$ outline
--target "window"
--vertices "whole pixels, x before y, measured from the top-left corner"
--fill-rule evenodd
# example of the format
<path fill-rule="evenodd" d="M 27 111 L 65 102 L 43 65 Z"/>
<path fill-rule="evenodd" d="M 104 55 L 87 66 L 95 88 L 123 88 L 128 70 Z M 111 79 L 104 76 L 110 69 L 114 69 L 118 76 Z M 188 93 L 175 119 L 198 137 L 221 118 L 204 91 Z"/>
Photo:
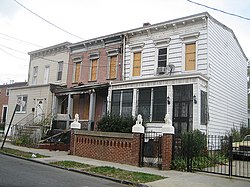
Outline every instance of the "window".
<path fill-rule="evenodd" d="M 98 59 L 92 59 L 91 62 L 91 68 L 90 73 L 91 73 L 90 77 L 90 81 L 96 81 L 97 79 L 97 69 Z"/>
<path fill-rule="evenodd" d="M 63 65 L 63 61 L 59 61 L 61 62 L 58 62 L 58 66 L 57 70 L 58 68 L 57 75 L 57 81 L 63 80 L 62 79 Z"/>
<path fill-rule="evenodd" d="M 185 70 L 188 71 L 195 70 L 196 68 L 196 45 L 195 43 L 191 43 L 189 44 L 185 44 Z"/>
<path fill-rule="evenodd" d="M 33 85 L 37 84 L 38 68 L 38 66 L 34 66 L 36 67 L 33 67 L 33 77 L 32 84 L 35 84 Z"/>
<path fill-rule="evenodd" d="M 49 71 L 50 67 L 49 66 L 45 66 L 44 77 L 44 84 L 47 84 L 49 79 Z"/>
<path fill-rule="evenodd" d="M 154 88 L 143 88 L 139 89 L 138 108 L 138 113 L 142 115 L 144 120 L 147 121 L 164 121 L 165 113 L 166 115 L 167 101 L 167 88 L 165 87 L 158 87 Z"/>
<path fill-rule="evenodd" d="M 133 55 L 133 74 L 131 75 L 136 76 L 140 76 L 141 72 L 141 52 L 134 52 Z"/>
<path fill-rule="evenodd" d="M 80 77 L 80 72 L 81 62 L 76 62 L 74 65 L 74 71 L 73 82 L 78 82 Z"/>
<path fill-rule="evenodd" d="M 207 104 L 208 106 L 207 101 L 207 92 L 201 91 L 201 125 L 206 125 L 208 121 L 208 109 Z"/>
<path fill-rule="evenodd" d="M 116 77 L 116 70 L 117 66 L 116 68 L 117 60 L 117 55 L 113 56 L 110 56 L 109 59 L 109 72 L 108 73 L 109 77 L 107 78 L 111 79 L 115 79 Z"/>
<path fill-rule="evenodd" d="M 17 100 L 18 105 L 16 111 L 18 113 L 25 113 L 27 108 L 27 96 L 19 96 L 18 95 Z"/>
<path fill-rule="evenodd" d="M 9 88 L 6 88 L 6 96 L 9 96 Z"/>
<path fill-rule="evenodd" d="M 158 50 L 158 67 L 166 67 L 167 63 L 167 48 L 162 48 Z"/>
<path fill-rule="evenodd" d="M 132 108 L 133 94 L 133 90 L 131 89 L 132 90 L 113 91 L 112 95 L 111 112 L 114 115 L 121 115 L 123 116 L 132 115 Z"/>

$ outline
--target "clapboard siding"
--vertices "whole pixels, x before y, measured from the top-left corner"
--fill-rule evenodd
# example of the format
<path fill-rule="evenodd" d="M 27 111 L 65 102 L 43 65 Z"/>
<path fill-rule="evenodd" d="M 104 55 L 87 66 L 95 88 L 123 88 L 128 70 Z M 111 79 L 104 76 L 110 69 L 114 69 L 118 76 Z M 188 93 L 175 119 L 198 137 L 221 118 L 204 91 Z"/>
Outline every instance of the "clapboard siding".
<path fill-rule="evenodd" d="M 209 113 L 210 117 L 209 126 L 209 134 L 220 134 L 230 130 L 233 127 L 240 127 L 240 123 L 247 123 L 247 86 L 246 82 L 247 76 L 247 61 L 244 56 L 235 38 L 231 31 L 219 24 L 215 21 L 209 18 L 208 23 L 208 34 L 209 56 L 210 71 L 209 78 L 210 76 L 209 85 Z"/>

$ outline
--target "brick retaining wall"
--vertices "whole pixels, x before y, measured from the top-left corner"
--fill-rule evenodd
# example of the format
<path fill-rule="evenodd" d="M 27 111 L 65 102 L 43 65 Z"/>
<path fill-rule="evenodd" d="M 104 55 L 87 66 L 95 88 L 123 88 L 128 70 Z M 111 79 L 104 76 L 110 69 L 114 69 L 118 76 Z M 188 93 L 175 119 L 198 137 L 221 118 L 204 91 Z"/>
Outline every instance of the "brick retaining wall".
<path fill-rule="evenodd" d="M 91 158 L 101 160 L 126 164 L 137 166 L 139 166 L 140 156 L 140 134 L 116 133 L 104 132 L 90 131 L 76 130 L 72 130 L 71 139 L 70 153 L 74 155 Z"/>

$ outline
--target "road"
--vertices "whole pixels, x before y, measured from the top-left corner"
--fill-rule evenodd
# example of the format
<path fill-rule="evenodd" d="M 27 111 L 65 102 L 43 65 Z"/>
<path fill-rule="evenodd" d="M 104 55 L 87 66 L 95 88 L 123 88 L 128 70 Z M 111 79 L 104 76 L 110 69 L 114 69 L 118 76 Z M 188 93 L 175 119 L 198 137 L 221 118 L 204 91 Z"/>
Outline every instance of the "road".
<path fill-rule="evenodd" d="M 0 187 L 45 187 L 43 186 L 50 187 L 109 187 L 125 187 L 126 185 L 121 184 L 108 180 L 90 176 L 78 173 L 60 169 L 49 166 L 36 163 L 29 161 L 8 156 L 0 154 Z"/>

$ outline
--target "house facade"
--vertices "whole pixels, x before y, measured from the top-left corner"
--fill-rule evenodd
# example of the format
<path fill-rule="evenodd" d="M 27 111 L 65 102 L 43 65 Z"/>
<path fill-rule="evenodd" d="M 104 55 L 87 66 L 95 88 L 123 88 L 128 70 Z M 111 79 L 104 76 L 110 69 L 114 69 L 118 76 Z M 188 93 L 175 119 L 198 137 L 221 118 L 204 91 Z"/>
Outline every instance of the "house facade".
<path fill-rule="evenodd" d="M 5 124 L 7 119 L 8 109 L 9 90 L 11 88 L 17 87 L 24 86 L 28 83 L 26 82 L 17 82 L 10 84 L 6 84 L 0 85 L 0 123 Z"/>
<path fill-rule="evenodd" d="M 28 74 L 28 83 L 26 86 L 18 87 L 10 89 L 9 104 L 9 112 L 14 111 L 17 102 L 22 103 L 17 108 L 15 116 L 12 124 L 18 124 L 22 125 L 31 121 L 38 122 L 47 117 L 52 115 L 53 101 L 53 95 L 51 91 L 57 86 L 66 86 L 67 75 L 69 54 L 68 49 L 69 42 L 65 42 L 60 44 L 38 50 L 27 53 L 30 55 L 30 60 Z M 7 124 L 9 124 L 12 115 L 8 115 L 7 120 Z"/>
<path fill-rule="evenodd" d="M 242 124 L 247 124 L 247 58 L 241 48 L 239 43 L 232 30 L 215 19 L 205 12 L 198 14 L 152 25 L 148 24 L 142 27 L 124 32 L 124 52 L 123 81 L 114 83 L 109 87 L 108 104 L 107 109 L 111 114 L 120 115 L 131 115 L 136 116 L 141 113 L 146 127 L 155 129 L 159 128 L 160 122 L 164 122 L 164 117 L 167 112 L 170 115 L 177 134 L 193 130 L 198 129 L 208 134 L 224 134 L 233 127 L 238 127 Z"/>
<path fill-rule="evenodd" d="M 123 61 L 122 59 L 123 35 L 118 33 L 119 34 L 110 35 L 76 43 L 69 46 L 70 52 L 67 82 L 67 88 L 57 89 L 54 91 L 55 97 L 55 113 L 57 117 L 56 122 L 54 124 L 53 128 L 57 128 L 68 129 L 70 124 L 73 120 L 75 113 L 79 114 L 79 121 L 82 125 L 82 129 L 93 129 L 96 121 L 98 121 L 106 112 L 107 104 L 108 88 L 111 82 L 122 81 L 122 65 Z"/>

